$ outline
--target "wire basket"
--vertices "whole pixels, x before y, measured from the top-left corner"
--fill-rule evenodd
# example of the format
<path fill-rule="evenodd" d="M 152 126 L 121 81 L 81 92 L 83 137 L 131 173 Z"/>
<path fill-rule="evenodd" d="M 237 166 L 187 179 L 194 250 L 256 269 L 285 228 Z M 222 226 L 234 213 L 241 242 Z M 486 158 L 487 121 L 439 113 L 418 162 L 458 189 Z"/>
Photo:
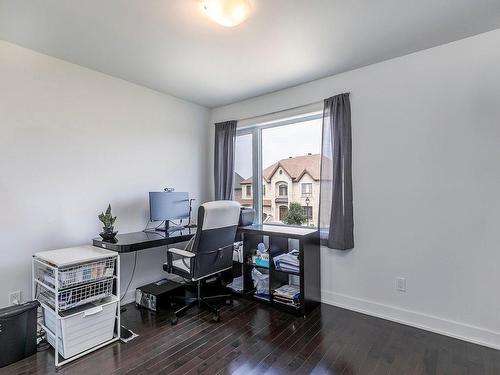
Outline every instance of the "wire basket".
<path fill-rule="evenodd" d="M 113 284 L 114 278 L 99 281 L 77 286 L 59 291 L 58 296 L 59 310 L 61 311 L 66 310 L 92 302 L 100 300 L 113 294 Z M 42 286 L 41 287 L 37 299 L 46 304 L 54 310 L 55 297 L 53 292 Z"/>
<path fill-rule="evenodd" d="M 58 288 L 61 289 L 72 287 L 78 285 L 111 277 L 114 275 L 115 260 L 114 256 L 97 261 L 61 268 L 58 270 Z M 54 267 L 37 262 L 36 264 L 35 277 L 40 281 L 54 288 L 55 286 Z"/>

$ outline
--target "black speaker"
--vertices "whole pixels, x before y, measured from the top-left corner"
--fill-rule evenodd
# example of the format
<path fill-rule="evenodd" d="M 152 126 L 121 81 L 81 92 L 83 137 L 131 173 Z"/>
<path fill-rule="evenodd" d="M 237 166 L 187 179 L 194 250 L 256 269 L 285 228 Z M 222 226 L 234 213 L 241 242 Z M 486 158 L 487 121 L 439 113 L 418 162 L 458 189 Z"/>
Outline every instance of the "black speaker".
<path fill-rule="evenodd" d="M 32 301 L 21 305 L 10 306 L 6 308 L 0 309 L 0 346 L 2 349 L 0 352 L 0 367 L 3 367 L 32 355 L 37 351 L 37 309 L 40 305 L 38 301 Z"/>

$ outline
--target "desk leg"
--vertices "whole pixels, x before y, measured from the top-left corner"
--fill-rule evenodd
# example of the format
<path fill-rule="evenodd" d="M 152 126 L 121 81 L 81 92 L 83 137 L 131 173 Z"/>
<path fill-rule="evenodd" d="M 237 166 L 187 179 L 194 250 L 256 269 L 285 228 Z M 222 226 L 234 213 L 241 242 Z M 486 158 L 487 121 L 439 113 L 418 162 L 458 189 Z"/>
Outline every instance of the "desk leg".
<path fill-rule="evenodd" d="M 118 324 L 119 330 L 118 334 L 121 342 L 126 343 L 139 336 L 132 331 L 121 324 L 121 313 L 126 311 L 126 308 L 121 306 L 121 298 L 120 279 L 121 271 L 120 267 L 121 255 L 119 253 L 117 261 L 117 269 L 118 267 L 117 276 L 117 293 L 119 298 L 118 309 Z"/>

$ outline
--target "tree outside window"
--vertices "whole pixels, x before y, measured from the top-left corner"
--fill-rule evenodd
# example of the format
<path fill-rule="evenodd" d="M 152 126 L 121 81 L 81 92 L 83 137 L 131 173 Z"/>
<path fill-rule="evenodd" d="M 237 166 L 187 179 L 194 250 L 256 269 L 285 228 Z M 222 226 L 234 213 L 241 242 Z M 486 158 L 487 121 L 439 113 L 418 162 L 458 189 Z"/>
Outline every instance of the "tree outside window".
<path fill-rule="evenodd" d="M 282 219 L 283 223 L 289 225 L 301 225 L 307 222 L 307 217 L 300 203 L 296 202 L 291 202 L 289 208 L 284 215 Z M 281 215 L 281 206 L 280 208 L 280 217 Z"/>

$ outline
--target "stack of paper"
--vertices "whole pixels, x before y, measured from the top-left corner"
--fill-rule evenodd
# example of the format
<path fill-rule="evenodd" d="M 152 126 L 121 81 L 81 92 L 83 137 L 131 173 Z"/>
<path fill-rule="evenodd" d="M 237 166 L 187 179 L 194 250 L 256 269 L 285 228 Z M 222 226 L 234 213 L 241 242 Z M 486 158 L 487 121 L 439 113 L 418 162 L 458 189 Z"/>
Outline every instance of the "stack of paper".
<path fill-rule="evenodd" d="M 284 285 L 274 290 L 273 295 L 275 301 L 294 306 L 296 307 L 300 305 L 300 290 L 299 286 L 295 285 Z"/>
<path fill-rule="evenodd" d="M 293 250 L 288 253 L 283 254 L 273 257 L 275 268 L 279 270 L 298 273 L 300 268 L 299 258 L 298 260 L 299 250 Z"/>

